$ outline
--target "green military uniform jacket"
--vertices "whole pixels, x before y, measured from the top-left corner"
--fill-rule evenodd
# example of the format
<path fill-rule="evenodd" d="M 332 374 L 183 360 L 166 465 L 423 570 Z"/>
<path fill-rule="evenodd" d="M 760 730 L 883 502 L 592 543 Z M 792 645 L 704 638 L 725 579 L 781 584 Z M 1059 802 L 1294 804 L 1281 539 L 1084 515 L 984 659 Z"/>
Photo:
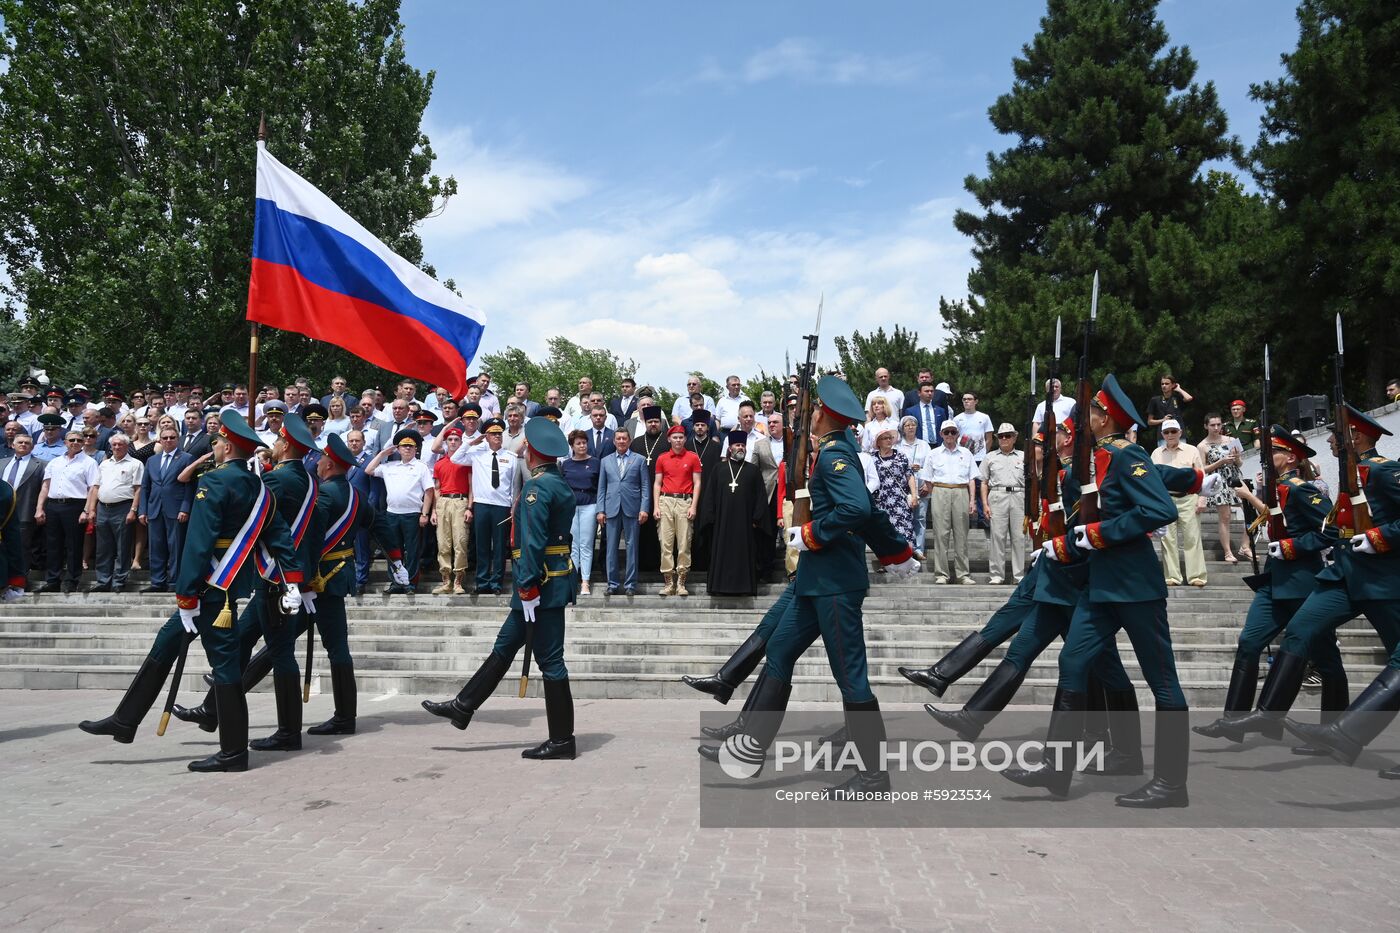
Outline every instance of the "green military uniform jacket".
<path fill-rule="evenodd" d="M 294 530 L 294 523 L 312 481 L 301 459 L 292 459 L 278 464 L 271 470 L 263 474 L 263 481 L 276 498 L 278 514 L 289 530 Z M 294 559 L 287 565 L 278 558 L 278 567 L 284 582 L 298 583 L 315 575 L 321 548 L 321 539 L 309 525 L 299 544 L 295 544 Z M 311 524 L 315 525 L 314 504 Z"/>
<path fill-rule="evenodd" d="M 319 486 L 312 524 L 307 533 L 307 538 L 315 542 L 318 559 L 316 575 L 309 578 L 309 588 L 324 595 L 346 597 L 352 592 L 355 575 L 354 543 L 359 530 L 373 529 L 376 523 L 376 511 L 365 496 L 358 496 L 358 505 L 354 515 L 349 518 L 347 526 L 336 542 L 328 544 L 325 537 L 346 512 L 353 491 L 345 475 L 338 475 L 322 481 Z"/>
<path fill-rule="evenodd" d="M 1177 520 L 1177 510 L 1161 474 L 1143 448 L 1115 434 L 1100 440 L 1094 450 L 1098 492 L 1099 521 L 1085 525 L 1089 546 L 1089 601 L 1101 603 L 1141 602 L 1167 598 L 1166 582 L 1149 533 Z"/>
<path fill-rule="evenodd" d="M 1360 456 L 1359 470 L 1363 489 L 1374 527 L 1365 533 L 1378 554 L 1355 554 L 1349 541 L 1342 541 L 1333 551 L 1334 563 L 1318 575 L 1319 580 L 1345 580 L 1348 595 L 1355 601 L 1388 600 L 1400 599 L 1400 463 L 1381 456 L 1373 450 Z"/>
<path fill-rule="evenodd" d="M 201 475 L 188 521 L 175 590 L 178 604 L 185 608 L 195 608 L 205 591 L 212 561 L 222 556 L 251 513 L 262 487 L 262 481 L 247 469 L 243 461 L 235 458 Z M 288 525 L 279 516 L 275 501 L 258 539 L 268 550 L 280 566 L 289 567 L 297 565 Z M 241 599 L 252 593 L 257 575 L 255 556 L 250 554 L 227 589 L 230 598 Z M 300 575 L 287 581 L 301 583 Z"/>
<path fill-rule="evenodd" d="M 524 484 L 516 505 L 513 528 L 514 544 L 512 569 L 514 588 L 511 604 L 514 609 L 521 608 L 521 598 L 540 597 L 539 609 L 562 608 L 575 600 L 575 583 L 571 556 L 571 531 L 575 510 L 575 496 L 555 464 L 545 464 L 535 468 Z"/>
<path fill-rule="evenodd" d="M 9 586 L 20 587 L 24 586 L 26 579 L 25 567 L 21 548 L 21 539 L 14 490 L 7 482 L 0 480 L 0 587 Z"/>
<path fill-rule="evenodd" d="M 843 593 L 869 591 L 869 581 L 864 559 L 864 542 L 859 535 L 868 525 L 873 507 L 871 497 L 864 483 L 864 471 L 852 436 L 847 429 L 829 433 L 821 439 L 817 458 L 808 481 L 812 519 L 800 530 L 808 551 L 799 558 L 796 581 L 798 596 L 825 596 Z"/>
<path fill-rule="evenodd" d="M 1241 421 L 1237 428 L 1232 420 L 1226 418 L 1221 431 L 1224 436 L 1236 438 L 1245 450 L 1251 449 L 1255 442 L 1259 440 L 1259 427 L 1257 421 L 1247 418 Z"/>
<path fill-rule="evenodd" d="M 1285 525 L 1287 538 L 1279 542 L 1283 553 L 1282 559 L 1269 557 L 1265 566 L 1274 599 L 1304 599 L 1317 588 L 1317 575 L 1324 567 L 1322 553 L 1336 543 L 1338 537 L 1335 528 L 1328 526 L 1324 528 L 1325 520 L 1332 507 L 1331 499 L 1315 486 L 1292 472 L 1278 478 L 1278 499 Z"/>

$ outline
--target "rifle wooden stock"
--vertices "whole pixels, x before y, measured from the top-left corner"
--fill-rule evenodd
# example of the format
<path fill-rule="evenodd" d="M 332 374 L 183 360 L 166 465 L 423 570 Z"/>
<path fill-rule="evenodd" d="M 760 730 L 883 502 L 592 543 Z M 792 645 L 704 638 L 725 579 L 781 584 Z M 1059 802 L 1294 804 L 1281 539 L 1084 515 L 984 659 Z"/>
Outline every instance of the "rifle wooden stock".
<path fill-rule="evenodd" d="M 1338 438 L 1338 459 L 1339 489 L 1333 508 L 1326 521 L 1334 525 L 1344 540 L 1370 530 L 1373 526 L 1369 510 L 1359 478 L 1359 459 L 1343 393 L 1342 360 L 1339 353 L 1335 358 L 1334 409 L 1334 429 Z"/>

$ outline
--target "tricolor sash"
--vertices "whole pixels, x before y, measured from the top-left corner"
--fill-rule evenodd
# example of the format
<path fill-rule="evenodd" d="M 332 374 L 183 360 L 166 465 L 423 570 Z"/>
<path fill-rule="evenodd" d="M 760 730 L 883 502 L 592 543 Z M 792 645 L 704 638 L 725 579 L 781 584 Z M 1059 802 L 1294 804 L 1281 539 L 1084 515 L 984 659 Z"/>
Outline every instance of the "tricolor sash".
<path fill-rule="evenodd" d="M 227 591 L 249 556 L 254 551 L 257 540 L 272 513 L 273 498 L 268 489 L 260 484 L 258 496 L 250 513 L 221 557 L 211 559 L 211 568 L 206 580 L 212 587 Z"/>
<path fill-rule="evenodd" d="M 307 491 L 292 524 L 291 531 L 294 550 L 298 549 L 310 525 L 320 481 L 313 475 L 309 475 L 309 482 Z M 259 545 L 256 556 L 259 575 L 272 582 L 276 580 L 279 570 L 275 559 L 265 546 Z"/>
<path fill-rule="evenodd" d="M 326 532 L 321 553 L 323 557 L 337 547 L 350 529 L 354 527 L 360 504 L 360 497 L 357 491 L 352 487 L 347 487 L 350 493 L 345 510 L 333 523 Z"/>

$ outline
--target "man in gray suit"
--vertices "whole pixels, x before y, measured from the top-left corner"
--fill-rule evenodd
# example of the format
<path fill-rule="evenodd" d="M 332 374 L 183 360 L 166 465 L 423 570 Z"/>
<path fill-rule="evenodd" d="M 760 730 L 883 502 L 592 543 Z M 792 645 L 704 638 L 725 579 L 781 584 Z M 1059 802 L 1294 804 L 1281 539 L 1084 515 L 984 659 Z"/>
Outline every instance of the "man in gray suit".
<path fill-rule="evenodd" d="M 631 436 L 625 427 L 620 427 L 611 435 L 615 451 L 602 457 L 597 496 L 599 507 L 597 521 L 604 526 L 606 534 L 607 595 L 634 595 L 637 579 L 639 548 L 639 526 L 648 520 L 651 507 L 651 484 L 644 457 L 630 450 Z M 627 542 L 626 570 L 624 579 L 619 584 L 618 559 L 618 544 L 624 536 Z"/>
<path fill-rule="evenodd" d="M 27 575 L 29 568 L 35 565 L 35 516 L 39 491 L 42 485 L 45 464 L 33 455 L 34 440 L 28 433 L 21 431 L 12 439 L 12 456 L 0 462 L 0 477 L 14 489 L 15 515 L 19 522 L 20 550 L 24 564 L 18 571 L 14 568 L 10 569 L 11 576 Z"/>
<path fill-rule="evenodd" d="M 179 436 L 173 428 L 165 427 L 158 437 L 159 449 L 146 461 L 139 503 L 139 521 L 149 529 L 149 550 L 150 584 L 141 592 L 166 592 L 175 585 L 187 521 L 193 502 L 195 483 L 178 481 L 179 473 L 195 461 L 193 456 L 179 448 Z"/>

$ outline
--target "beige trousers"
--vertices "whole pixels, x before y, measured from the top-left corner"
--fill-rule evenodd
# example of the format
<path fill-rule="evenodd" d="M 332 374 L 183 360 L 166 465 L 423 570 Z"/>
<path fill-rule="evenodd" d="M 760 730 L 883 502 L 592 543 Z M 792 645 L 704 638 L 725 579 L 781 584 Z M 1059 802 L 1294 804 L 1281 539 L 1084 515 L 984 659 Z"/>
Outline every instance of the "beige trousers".
<path fill-rule="evenodd" d="M 1018 579 L 1024 574 L 1027 548 L 1024 530 L 1024 493 L 1007 489 L 994 489 L 989 491 L 991 535 L 990 564 L 990 577 L 1004 578 L 1004 567 L 1009 551 L 1012 577 Z"/>
<path fill-rule="evenodd" d="M 436 508 L 438 519 L 437 536 L 438 548 L 438 566 L 445 571 L 450 570 L 454 573 L 462 573 L 466 571 L 468 562 L 468 527 L 466 522 L 467 498 L 443 498 L 439 497 L 436 503 Z"/>
<path fill-rule="evenodd" d="M 684 574 L 689 572 L 691 563 L 691 522 L 686 516 L 693 500 L 663 495 L 659 501 L 659 525 L 661 556 L 660 571 L 664 574 L 675 572 Z"/>
<path fill-rule="evenodd" d="M 1207 573 L 1199 519 L 1196 509 L 1199 497 L 1193 494 L 1174 498 L 1178 514 L 1178 520 L 1167 527 L 1163 542 L 1162 561 L 1166 580 L 1172 584 L 1206 579 Z M 1178 554 L 1178 540 L 1185 553 L 1185 576 L 1183 579 L 1181 564 Z"/>
<path fill-rule="evenodd" d="M 970 576 L 968 558 L 968 518 L 969 492 L 965 486 L 954 488 L 935 486 L 931 493 L 934 573 L 936 577 L 956 581 Z M 951 554 L 954 573 L 949 574 L 949 558 Z"/>

